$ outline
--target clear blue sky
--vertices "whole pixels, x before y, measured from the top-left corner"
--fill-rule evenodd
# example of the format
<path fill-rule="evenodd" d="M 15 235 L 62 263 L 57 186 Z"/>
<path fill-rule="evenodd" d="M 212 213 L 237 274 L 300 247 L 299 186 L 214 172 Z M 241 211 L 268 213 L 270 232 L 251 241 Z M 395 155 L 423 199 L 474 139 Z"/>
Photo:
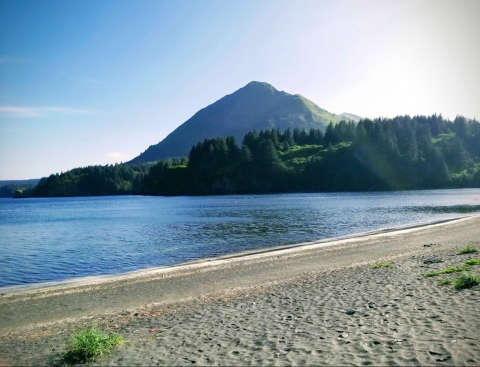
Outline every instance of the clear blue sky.
<path fill-rule="evenodd" d="M 0 180 L 36 178 L 81 166 L 127 161 L 161 140 L 200 109 L 254 80 L 269 82 L 278 89 L 301 94 L 333 113 L 351 112 L 366 117 L 441 113 L 453 119 L 457 114 L 480 118 L 480 73 L 479 69 L 480 1 L 280 1 L 215 1 L 211 0 L 185 1 L 114 1 L 98 0 L 92 1 L 0 0 Z"/>

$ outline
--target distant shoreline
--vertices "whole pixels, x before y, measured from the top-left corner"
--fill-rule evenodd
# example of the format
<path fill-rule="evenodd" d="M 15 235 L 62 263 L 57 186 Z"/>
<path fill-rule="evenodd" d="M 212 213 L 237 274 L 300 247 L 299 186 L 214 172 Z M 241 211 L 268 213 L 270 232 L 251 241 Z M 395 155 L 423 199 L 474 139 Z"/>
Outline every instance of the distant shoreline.
<path fill-rule="evenodd" d="M 468 186 L 466 187 L 453 187 L 423 188 L 403 188 L 401 189 L 379 188 L 364 190 L 332 190 L 316 191 L 312 190 L 298 191 L 267 191 L 263 192 L 259 191 L 253 192 L 228 193 L 200 194 L 193 193 L 189 194 L 170 194 L 166 195 L 156 194 L 136 194 L 132 193 L 116 194 L 86 195 L 75 195 L 53 196 L 30 196 L 20 197 L 23 199 L 40 199 L 83 198 L 116 197 L 163 197 L 167 198 L 178 197 L 214 197 L 237 196 L 258 196 L 267 195 L 271 196 L 276 195 L 315 194 L 328 194 L 363 193 L 380 193 L 401 192 L 424 191 L 460 190 L 471 190 L 480 189 L 480 186 Z M 18 199 L 13 197 L 0 197 L 0 199 Z"/>

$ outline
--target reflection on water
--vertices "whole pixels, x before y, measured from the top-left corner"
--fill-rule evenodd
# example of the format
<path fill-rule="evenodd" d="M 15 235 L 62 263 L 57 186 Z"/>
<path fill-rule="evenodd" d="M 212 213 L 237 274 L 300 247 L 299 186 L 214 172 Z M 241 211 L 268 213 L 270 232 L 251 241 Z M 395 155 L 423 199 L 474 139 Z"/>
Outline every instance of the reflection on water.
<path fill-rule="evenodd" d="M 295 194 L 244 196 L 188 197 L 138 197 L 132 196 L 110 197 L 28 199 L 0 199 L 0 287 L 60 280 L 93 275 L 114 274 L 150 267 L 176 264 L 193 260 L 246 251 L 310 241 L 420 222 L 434 221 L 471 213 L 480 213 L 480 189 L 463 189 L 459 190 L 408 191 L 396 192 Z"/>

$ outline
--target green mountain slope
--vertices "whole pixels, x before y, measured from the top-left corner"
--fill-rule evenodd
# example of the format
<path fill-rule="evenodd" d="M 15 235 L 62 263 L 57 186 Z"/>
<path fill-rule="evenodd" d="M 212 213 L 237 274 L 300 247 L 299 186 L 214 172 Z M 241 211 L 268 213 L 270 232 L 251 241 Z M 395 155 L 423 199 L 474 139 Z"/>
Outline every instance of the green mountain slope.
<path fill-rule="evenodd" d="M 159 143 L 151 146 L 144 152 L 128 163 L 134 163 L 147 162 L 177 156 L 187 156 L 192 146 L 207 138 L 234 136 L 240 144 L 246 133 L 255 129 L 259 131 L 264 129 L 278 128 L 282 131 L 288 128 L 296 128 L 309 130 L 313 128 L 319 128 L 324 130 L 330 121 L 334 123 L 341 121 L 340 117 L 321 108 L 301 95 L 294 95 L 275 89 L 271 84 L 254 81 L 233 93 L 224 97 L 199 111 L 192 117 L 180 126 Z"/>

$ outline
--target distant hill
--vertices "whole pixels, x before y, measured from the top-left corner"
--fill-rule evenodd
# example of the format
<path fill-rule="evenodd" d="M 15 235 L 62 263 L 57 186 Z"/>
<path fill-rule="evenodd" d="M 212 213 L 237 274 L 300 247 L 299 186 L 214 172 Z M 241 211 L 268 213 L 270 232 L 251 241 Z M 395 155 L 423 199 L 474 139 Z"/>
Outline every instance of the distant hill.
<path fill-rule="evenodd" d="M 26 180 L 0 180 L 0 187 L 5 185 L 9 185 L 13 184 L 18 185 L 31 185 L 35 186 L 41 180 L 39 179 L 28 179 Z"/>
<path fill-rule="evenodd" d="M 19 190 L 30 193 L 40 180 L 41 179 L 29 179 L 27 180 L 0 180 L 0 197 L 6 197 L 10 198 L 13 197 L 16 191 Z"/>
<path fill-rule="evenodd" d="M 363 117 L 350 113 L 343 113 L 339 115 L 342 119 L 349 120 L 351 120 L 355 122 L 359 122 L 362 118 Z"/>
<path fill-rule="evenodd" d="M 340 116 L 333 114 L 321 108 L 311 101 L 298 94 L 294 95 L 278 90 L 268 83 L 253 81 L 235 92 L 224 97 L 199 111 L 192 117 L 180 126 L 159 143 L 151 146 L 144 152 L 128 163 L 136 163 L 154 161 L 170 157 L 181 156 L 188 156 L 190 149 L 199 142 L 207 138 L 234 136 L 239 144 L 248 131 L 276 128 L 282 131 L 288 128 L 296 128 L 308 130 L 315 128 L 324 130 L 331 120 L 335 124 L 342 120 Z"/>

